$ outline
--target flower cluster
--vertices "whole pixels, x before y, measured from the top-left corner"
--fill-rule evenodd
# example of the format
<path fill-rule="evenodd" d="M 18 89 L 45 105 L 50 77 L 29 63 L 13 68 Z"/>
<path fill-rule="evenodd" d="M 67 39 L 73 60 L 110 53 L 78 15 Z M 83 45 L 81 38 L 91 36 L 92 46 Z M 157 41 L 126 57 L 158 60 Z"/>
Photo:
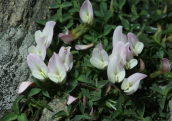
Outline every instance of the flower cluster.
<path fill-rule="evenodd" d="M 109 81 L 113 83 L 119 82 L 117 83 L 119 83 L 123 81 L 121 88 L 125 92 L 129 95 L 134 93 L 138 88 L 140 80 L 141 80 L 147 77 L 147 75 L 139 73 L 136 73 L 127 78 L 125 78 L 126 73 L 125 70 L 126 69 L 131 69 L 137 65 L 139 63 L 138 62 L 135 58 L 134 60 L 134 56 L 138 56 L 142 51 L 144 46 L 142 42 L 139 42 L 139 41 L 136 35 L 132 33 L 128 33 L 128 40 L 126 35 L 122 33 L 122 26 L 117 26 L 113 34 L 113 39 L 112 44 L 113 42 L 113 48 L 112 53 L 109 57 L 107 53 L 103 48 L 103 46 L 101 42 L 95 47 L 93 51 L 92 56 L 90 59 L 91 64 L 97 68 L 100 69 L 104 70 L 107 69 L 107 73 Z"/>
<path fill-rule="evenodd" d="M 54 21 L 50 21 L 48 22 L 47 23 L 42 33 L 40 30 L 39 30 L 35 32 L 35 38 L 37 45 L 36 47 L 32 46 L 28 49 L 29 53 L 30 53 L 27 57 L 28 66 L 32 72 L 32 75 L 36 78 L 43 82 L 44 82 L 49 79 L 48 78 L 52 81 L 56 83 L 61 83 L 66 81 L 67 73 L 67 72 L 71 70 L 73 65 L 73 56 L 70 51 L 71 47 L 66 47 L 66 48 L 62 46 L 59 51 L 59 54 L 58 54 L 54 52 L 52 57 L 49 59 L 48 68 L 47 66 L 44 62 L 44 61 L 46 54 L 46 50 L 50 45 L 52 40 L 53 34 L 53 29 L 55 25 L 55 23 Z"/>
<path fill-rule="evenodd" d="M 71 47 L 61 47 L 58 54 L 54 52 L 51 58 L 49 59 L 48 66 L 45 64 L 44 60 L 46 56 L 46 52 L 51 43 L 53 36 L 53 29 L 56 23 L 57 22 L 52 21 L 48 21 L 50 22 L 47 22 L 45 27 L 42 32 L 39 30 L 35 32 L 35 40 L 37 44 L 37 46 L 32 46 L 28 48 L 29 54 L 27 57 L 27 62 L 29 67 L 31 71 L 33 76 L 39 80 L 43 82 L 45 82 L 49 80 L 49 79 L 55 83 L 64 83 L 66 80 L 67 76 L 67 72 L 68 72 L 72 69 L 73 65 L 73 56 L 70 51 Z M 27 82 L 22 82 L 22 83 L 19 88 L 18 93 L 19 94 L 21 94 L 26 88 L 32 84 L 33 83 L 29 81 Z"/>

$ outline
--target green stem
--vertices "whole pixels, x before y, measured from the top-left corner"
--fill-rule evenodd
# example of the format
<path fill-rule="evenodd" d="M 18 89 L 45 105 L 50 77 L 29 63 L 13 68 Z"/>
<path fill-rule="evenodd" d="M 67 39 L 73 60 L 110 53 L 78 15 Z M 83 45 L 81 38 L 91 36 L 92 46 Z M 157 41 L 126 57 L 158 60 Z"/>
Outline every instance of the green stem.
<path fill-rule="evenodd" d="M 155 72 L 150 74 L 147 80 L 150 80 L 157 77 L 162 74 L 160 70 L 159 71 L 155 71 Z"/>
<path fill-rule="evenodd" d="M 50 59 L 53 54 L 52 51 L 48 48 L 46 51 L 47 56 L 48 56 Z"/>
<path fill-rule="evenodd" d="M 138 37 L 142 34 L 144 29 L 145 29 L 146 25 L 147 24 L 143 24 L 143 25 L 140 32 L 137 34 L 137 38 Z"/>

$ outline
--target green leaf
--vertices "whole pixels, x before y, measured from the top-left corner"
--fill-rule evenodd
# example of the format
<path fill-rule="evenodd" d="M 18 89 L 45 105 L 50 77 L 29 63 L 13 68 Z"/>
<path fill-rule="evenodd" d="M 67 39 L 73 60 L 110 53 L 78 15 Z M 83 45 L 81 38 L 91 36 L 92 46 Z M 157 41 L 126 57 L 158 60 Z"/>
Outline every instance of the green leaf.
<path fill-rule="evenodd" d="M 108 39 L 106 38 L 104 39 L 103 40 L 103 45 L 106 46 L 108 45 Z"/>
<path fill-rule="evenodd" d="M 57 11 L 57 15 L 62 16 L 62 11 L 59 9 Z M 59 19 L 59 23 L 60 23 L 63 23 L 62 22 L 62 17 Z M 60 27 L 59 25 L 56 26 L 59 26 L 60 28 L 61 24 L 60 24 Z M 57 23 L 56 22 L 56 24 L 57 24 Z M 64 27 L 63 26 L 63 28 L 64 28 Z"/>
<path fill-rule="evenodd" d="M 160 44 L 165 48 L 166 48 L 166 44 L 167 43 L 163 42 Z"/>
<path fill-rule="evenodd" d="M 18 116 L 17 114 L 11 112 L 9 113 L 8 113 L 1 118 L 0 121 L 9 121 L 16 120 Z"/>
<path fill-rule="evenodd" d="M 162 33 L 164 34 L 170 35 L 172 33 L 172 29 L 168 30 L 167 30 Z"/>
<path fill-rule="evenodd" d="M 135 15 L 137 15 L 137 13 L 134 3 L 131 8 L 132 13 Z"/>
<path fill-rule="evenodd" d="M 47 104 L 45 104 L 45 107 L 52 112 L 53 112 L 53 109 Z"/>
<path fill-rule="evenodd" d="M 101 99 L 101 97 L 97 97 L 95 96 L 90 100 L 92 101 L 96 101 L 100 99 Z"/>
<path fill-rule="evenodd" d="M 136 115 L 136 113 L 134 111 L 130 110 L 124 109 L 124 115 Z"/>
<path fill-rule="evenodd" d="M 62 18 L 63 23 L 73 18 L 72 17 L 68 12 L 67 14 L 64 14 L 63 16 L 63 20 Z"/>
<path fill-rule="evenodd" d="M 92 118 L 89 114 L 85 113 L 84 116 L 85 119 L 92 119 Z"/>
<path fill-rule="evenodd" d="M 146 26 L 145 29 L 146 32 L 149 33 L 155 33 L 157 30 L 157 28 L 150 26 Z"/>
<path fill-rule="evenodd" d="M 169 95 L 167 94 L 171 91 L 172 87 L 172 84 L 170 84 L 166 86 L 164 93 L 165 95 Z"/>
<path fill-rule="evenodd" d="M 45 89 L 43 89 L 42 92 L 43 95 L 47 97 L 51 97 L 50 96 L 47 90 Z"/>
<path fill-rule="evenodd" d="M 122 8 L 126 2 L 126 0 L 120 0 L 119 3 L 119 9 L 122 10 Z"/>
<path fill-rule="evenodd" d="M 164 95 L 164 93 L 162 89 L 158 87 L 150 87 L 150 89 L 151 89 L 163 95 Z"/>
<path fill-rule="evenodd" d="M 164 109 L 164 105 L 165 105 L 166 98 L 160 98 L 162 99 L 158 99 L 158 102 L 162 110 Z"/>
<path fill-rule="evenodd" d="M 152 117 L 147 117 L 142 120 L 144 121 L 152 121 L 151 118 Z"/>
<path fill-rule="evenodd" d="M 72 3 L 70 2 L 63 2 L 62 5 L 63 9 L 64 7 L 68 7 L 72 6 Z"/>
<path fill-rule="evenodd" d="M 79 121 L 84 117 L 81 115 L 76 115 L 74 119 L 74 121 Z"/>
<path fill-rule="evenodd" d="M 78 78 L 78 82 L 79 81 L 87 83 L 95 83 L 93 82 L 95 81 L 91 80 L 84 75 L 80 75 Z"/>
<path fill-rule="evenodd" d="M 22 95 L 18 97 L 17 98 L 14 102 L 13 105 L 13 109 L 16 114 L 20 114 L 19 104 L 21 100 L 26 96 Z"/>
<path fill-rule="evenodd" d="M 160 59 L 162 59 L 164 55 L 164 51 L 160 51 L 156 52 L 156 53 Z"/>
<path fill-rule="evenodd" d="M 111 32 L 112 28 L 113 28 L 112 25 L 109 25 L 105 27 L 103 34 L 104 35 L 106 36 L 107 35 Z"/>
<path fill-rule="evenodd" d="M 67 82 L 66 83 L 66 88 L 65 92 L 68 93 L 69 93 L 73 90 L 75 89 L 75 88 L 78 84 L 77 80 L 73 79 L 72 79 Z"/>
<path fill-rule="evenodd" d="M 70 52 L 74 55 L 75 54 L 79 54 L 79 52 L 77 51 L 72 51 Z"/>
<path fill-rule="evenodd" d="M 34 88 L 29 92 L 28 97 L 31 96 L 38 94 L 41 90 L 40 88 Z"/>
<path fill-rule="evenodd" d="M 103 11 L 107 11 L 107 3 L 105 2 L 101 2 L 100 5 L 103 10 Z"/>
<path fill-rule="evenodd" d="M 91 100 L 87 102 L 87 108 L 90 109 L 92 108 L 93 104 L 93 102 Z"/>
<path fill-rule="evenodd" d="M 83 102 L 82 104 L 80 101 L 79 108 L 82 114 L 85 112 L 85 107 L 84 109 Z"/>
<path fill-rule="evenodd" d="M 51 119 L 54 119 L 58 117 L 67 117 L 68 116 L 66 112 L 64 111 L 59 111 L 59 112 L 52 116 Z"/>
<path fill-rule="evenodd" d="M 147 11 L 143 10 L 142 10 L 140 14 L 140 16 L 144 16 L 148 15 Z"/>
<path fill-rule="evenodd" d="M 54 3 L 50 5 L 49 8 L 50 9 L 55 9 L 59 8 L 59 4 L 58 3 Z"/>
<path fill-rule="evenodd" d="M 120 116 L 124 113 L 123 112 L 122 106 L 123 98 L 124 97 L 120 96 L 117 101 L 117 107 L 116 105 L 117 111 L 116 110 L 112 117 L 115 118 Z"/>
<path fill-rule="evenodd" d="M 38 87 L 43 88 L 42 82 L 35 78 L 34 79 L 35 84 L 36 83 Z"/>
<path fill-rule="evenodd" d="M 87 89 L 81 88 L 82 91 L 84 95 L 90 99 L 91 98 L 89 92 L 90 91 L 85 90 Z"/>
<path fill-rule="evenodd" d="M 79 12 L 79 9 L 77 8 L 73 8 L 69 10 L 69 12 L 74 13 L 75 12 Z"/>
<path fill-rule="evenodd" d="M 91 61 L 89 61 L 82 63 L 81 66 L 89 67 L 93 67 L 91 63 L 89 62 Z"/>
<path fill-rule="evenodd" d="M 122 18 L 121 20 L 122 24 L 126 30 L 129 30 L 130 29 L 128 20 Z"/>
<path fill-rule="evenodd" d="M 45 26 L 48 21 L 49 20 L 41 19 L 40 20 L 36 20 L 37 23 Z"/>
<path fill-rule="evenodd" d="M 61 4 L 61 0 L 55 0 L 60 4 Z"/>
<path fill-rule="evenodd" d="M 63 15 L 54 14 L 56 15 L 51 16 L 50 20 L 54 21 L 58 21 L 62 16 Z"/>
<path fill-rule="evenodd" d="M 92 40 L 93 38 L 89 35 L 84 35 L 84 38 L 87 40 Z"/>
<path fill-rule="evenodd" d="M 28 121 L 27 117 L 26 117 L 25 113 L 22 113 L 22 114 L 18 116 L 18 121 Z"/>
<path fill-rule="evenodd" d="M 145 108 L 145 104 L 143 102 L 141 103 L 140 104 L 137 110 L 137 111 L 139 115 L 139 116 L 144 117 Z"/>
<path fill-rule="evenodd" d="M 70 116 L 72 112 L 72 105 L 70 105 L 67 107 L 67 111 L 69 117 Z"/>
<path fill-rule="evenodd" d="M 75 23 L 71 22 L 69 23 L 68 23 L 66 27 L 69 28 L 73 26 L 74 24 Z"/>
<path fill-rule="evenodd" d="M 70 121 L 70 119 L 68 118 L 66 119 L 64 120 L 66 121 Z"/>
<path fill-rule="evenodd" d="M 103 13 L 102 13 L 99 11 L 95 10 L 94 13 L 96 16 L 102 18 L 104 16 Z"/>

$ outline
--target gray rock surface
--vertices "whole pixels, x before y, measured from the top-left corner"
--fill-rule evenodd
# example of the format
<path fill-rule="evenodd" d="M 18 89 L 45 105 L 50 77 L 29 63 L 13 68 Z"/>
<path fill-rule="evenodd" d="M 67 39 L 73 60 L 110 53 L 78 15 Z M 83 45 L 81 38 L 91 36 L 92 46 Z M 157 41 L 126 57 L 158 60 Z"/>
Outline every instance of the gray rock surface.
<path fill-rule="evenodd" d="M 54 3 L 57 1 L 55 0 L 0 0 L 0 71 L 0 118 L 7 112 L 11 110 L 12 107 L 11 107 L 14 101 L 17 96 L 17 91 L 20 83 L 24 81 L 31 81 L 32 77 L 30 73 L 29 72 L 26 60 L 28 53 L 27 51 L 30 46 L 35 44 L 34 35 L 35 31 L 37 30 L 41 30 L 44 28 L 43 27 L 37 24 L 35 20 L 40 19 L 49 19 L 52 13 L 48 8 L 50 4 Z"/>
<path fill-rule="evenodd" d="M 65 110 L 63 111 L 67 112 L 67 106 L 64 104 L 66 104 L 66 100 L 63 100 L 63 104 L 61 101 L 60 103 L 60 100 L 56 98 L 57 99 L 53 99 L 50 103 L 47 104 L 51 107 L 51 109 L 52 107 L 54 112 L 52 112 L 46 109 L 44 109 L 41 117 L 39 121 L 58 121 L 62 118 L 60 117 L 53 120 L 50 118 L 58 112 L 62 110 Z"/>

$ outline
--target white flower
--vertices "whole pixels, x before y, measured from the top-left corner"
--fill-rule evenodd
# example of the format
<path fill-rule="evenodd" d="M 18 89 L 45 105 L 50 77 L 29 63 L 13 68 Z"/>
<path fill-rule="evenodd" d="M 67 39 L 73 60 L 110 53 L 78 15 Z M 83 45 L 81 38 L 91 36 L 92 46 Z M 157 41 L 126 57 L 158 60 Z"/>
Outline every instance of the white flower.
<path fill-rule="evenodd" d="M 108 65 L 109 57 L 108 59 L 108 54 L 107 53 L 103 48 L 101 41 L 100 42 L 96 47 L 96 48 L 93 49 L 92 56 L 90 59 L 90 63 L 95 67 L 99 69 L 106 69 Z"/>
<path fill-rule="evenodd" d="M 136 73 L 127 78 L 125 78 L 121 86 L 121 89 L 124 90 L 124 91 L 127 95 L 131 95 L 132 94 L 138 89 L 140 81 L 145 78 L 147 77 L 147 75 L 139 73 Z"/>
<path fill-rule="evenodd" d="M 50 58 L 48 65 L 49 71 L 48 75 L 49 79 L 56 83 L 62 83 L 63 81 L 63 84 L 66 80 L 66 75 L 67 77 L 65 65 L 64 66 L 63 62 L 58 55 L 54 52 L 53 56 Z"/>
<path fill-rule="evenodd" d="M 56 23 L 57 22 L 52 21 L 48 21 L 45 26 L 42 32 L 39 30 L 35 32 L 35 39 L 37 44 L 40 38 L 45 36 L 46 38 L 44 42 L 44 44 L 46 47 L 47 49 L 50 45 L 53 37 L 53 29 Z"/>
<path fill-rule="evenodd" d="M 119 83 L 124 79 L 125 75 L 125 70 L 123 66 L 119 63 L 119 59 L 118 58 L 114 56 L 110 61 L 108 67 L 107 72 L 108 78 L 110 82 L 114 83 L 118 82 Z"/>
<path fill-rule="evenodd" d="M 132 33 L 128 33 L 127 37 L 128 35 L 128 39 L 131 45 L 131 48 L 135 56 L 139 56 L 137 55 L 140 54 L 142 51 L 144 47 L 144 45 L 141 41 L 140 43 L 136 35 Z"/>
<path fill-rule="evenodd" d="M 80 17 L 83 22 L 83 23 L 87 23 L 92 25 L 93 23 L 93 17 L 94 19 L 93 15 L 93 11 L 91 2 L 89 0 L 85 0 L 80 9 L 79 13 Z"/>

